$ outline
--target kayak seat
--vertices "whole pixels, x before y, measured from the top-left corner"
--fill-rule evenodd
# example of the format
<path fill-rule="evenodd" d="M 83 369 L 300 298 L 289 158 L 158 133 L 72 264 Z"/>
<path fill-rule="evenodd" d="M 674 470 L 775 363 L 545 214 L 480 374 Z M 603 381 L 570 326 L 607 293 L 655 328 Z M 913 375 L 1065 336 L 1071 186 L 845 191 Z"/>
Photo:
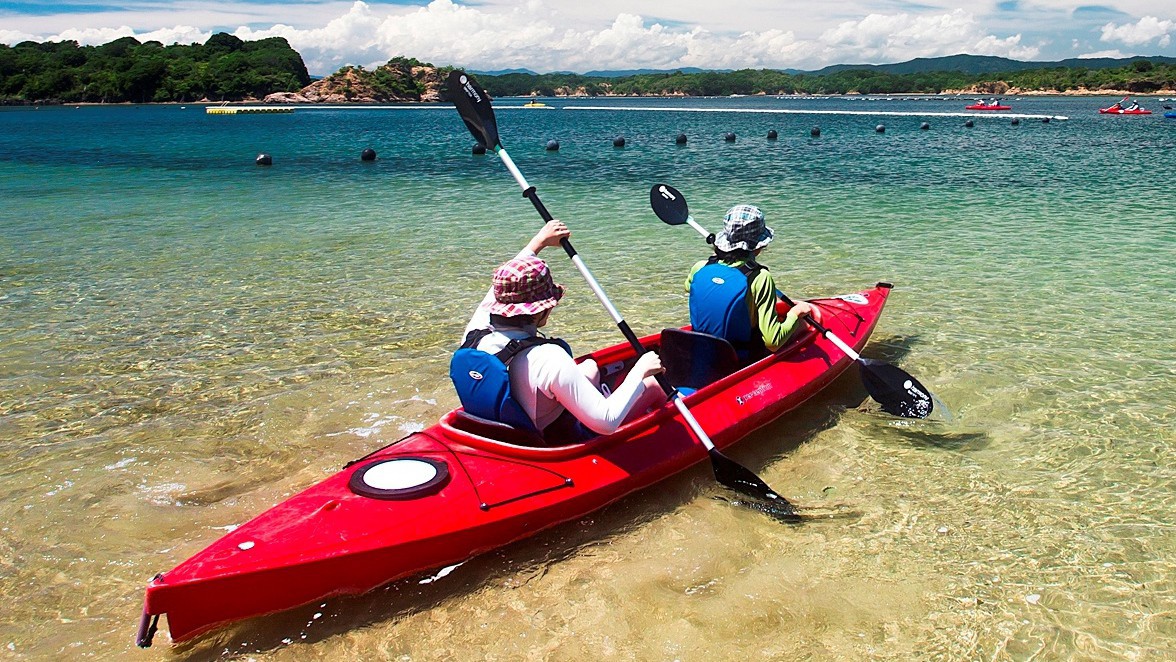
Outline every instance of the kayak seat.
<path fill-rule="evenodd" d="M 668 327 L 661 332 L 659 353 L 665 370 L 666 379 L 674 386 L 680 388 L 700 389 L 738 370 L 741 366 L 738 354 L 729 341 L 714 335 Z"/>
<path fill-rule="evenodd" d="M 534 431 L 518 428 L 507 424 L 476 416 L 467 412 L 463 409 L 458 409 L 453 412 L 452 426 L 457 429 L 471 434 L 520 446 L 543 447 L 548 446 L 541 435 Z"/>

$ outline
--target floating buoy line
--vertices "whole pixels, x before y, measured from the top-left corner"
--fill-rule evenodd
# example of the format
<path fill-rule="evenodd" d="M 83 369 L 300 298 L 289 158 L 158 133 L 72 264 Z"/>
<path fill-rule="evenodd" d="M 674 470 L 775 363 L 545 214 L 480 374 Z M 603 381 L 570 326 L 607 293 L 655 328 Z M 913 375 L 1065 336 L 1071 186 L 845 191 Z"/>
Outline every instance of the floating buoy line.
<path fill-rule="evenodd" d="M 1064 121 L 1070 119 L 1066 116 L 1036 114 L 998 113 L 939 112 L 873 111 L 845 110 L 773 109 L 711 108 L 672 108 L 650 107 L 594 106 L 570 106 L 563 106 L 563 110 L 594 111 L 672 112 L 729 113 L 756 114 L 836 115 L 919 117 L 963 117 L 1036 119 L 1040 120 L 1045 119 Z"/>

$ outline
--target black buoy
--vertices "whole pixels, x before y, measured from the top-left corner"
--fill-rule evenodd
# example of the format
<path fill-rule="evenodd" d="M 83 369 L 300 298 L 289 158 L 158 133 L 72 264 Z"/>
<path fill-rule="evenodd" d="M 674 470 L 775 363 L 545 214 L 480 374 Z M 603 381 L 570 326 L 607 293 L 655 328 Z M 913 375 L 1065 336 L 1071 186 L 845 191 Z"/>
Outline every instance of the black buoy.
<path fill-rule="evenodd" d="M 735 134 L 731 132 L 727 132 L 724 136 L 725 141 L 730 142 L 735 142 L 736 138 Z"/>
<path fill-rule="evenodd" d="M 261 153 L 256 156 L 255 163 L 260 166 L 268 166 L 272 165 L 272 158 L 269 154 Z"/>
<path fill-rule="evenodd" d="M 376 151 L 370 148 L 365 148 L 361 153 L 361 160 L 367 162 L 376 160 L 377 156 Z"/>
<path fill-rule="evenodd" d="M 1049 117 L 1043 117 L 1042 119 L 1042 123 L 1048 124 L 1051 120 L 1051 118 Z"/>
<path fill-rule="evenodd" d="M 920 128 L 922 130 L 928 130 L 930 129 L 930 125 L 928 122 L 925 122 L 921 123 Z"/>
<path fill-rule="evenodd" d="M 475 155 L 484 155 L 486 152 L 486 147 L 480 143 L 475 143 L 471 149 L 471 153 Z"/>
<path fill-rule="evenodd" d="M 560 147 L 559 141 L 553 139 L 546 142 L 546 151 L 558 151 Z"/>
<path fill-rule="evenodd" d="M 1020 119 L 1018 118 L 1014 118 L 1010 121 L 1013 126 L 1016 126 L 1020 124 Z"/>
<path fill-rule="evenodd" d="M 770 140 L 775 140 L 778 138 L 778 134 L 776 130 L 772 129 L 774 130 L 769 130 L 767 134 L 767 139 Z"/>
<path fill-rule="evenodd" d="M 880 124 L 875 127 L 875 131 L 878 133 L 884 133 L 885 131 L 885 126 L 881 124 Z"/>
<path fill-rule="evenodd" d="M 810 129 L 810 137 L 819 137 L 821 134 L 821 130 L 819 126 L 815 126 Z"/>
<path fill-rule="evenodd" d="M 974 121 L 969 119 L 965 121 L 964 126 L 968 128 L 972 128 L 974 125 Z"/>
<path fill-rule="evenodd" d="M 613 146 L 616 147 L 621 148 L 625 146 L 626 142 L 625 138 L 622 136 L 618 136 L 613 139 Z"/>
<path fill-rule="evenodd" d="M 687 136 L 684 134 L 678 134 L 675 140 L 676 144 L 681 145 L 685 145 L 687 142 Z"/>

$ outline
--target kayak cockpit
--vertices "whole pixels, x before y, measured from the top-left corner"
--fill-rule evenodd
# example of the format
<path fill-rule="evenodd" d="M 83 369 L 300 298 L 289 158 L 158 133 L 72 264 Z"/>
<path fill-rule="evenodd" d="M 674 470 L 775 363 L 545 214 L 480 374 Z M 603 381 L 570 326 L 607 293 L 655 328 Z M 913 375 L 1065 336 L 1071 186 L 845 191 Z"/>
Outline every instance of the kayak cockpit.
<path fill-rule="evenodd" d="M 667 380 L 689 401 L 707 398 L 711 387 L 741 379 L 747 370 L 755 370 L 792 353 L 817 336 L 809 329 L 802 330 L 781 350 L 748 365 L 742 362 L 732 344 L 720 337 L 693 331 L 687 328 L 666 328 L 659 334 L 640 338 L 644 348 L 660 352 Z M 635 436 L 648 427 L 661 424 L 662 419 L 676 415 L 673 406 L 663 406 L 644 416 L 628 421 L 611 434 L 598 436 L 572 444 L 562 444 L 557 440 L 546 439 L 538 433 L 472 415 L 459 408 L 444 414 L 437 424 L 449 441 L 521 457 L 559 459 L 595 452 Z M 593 358 L 601 366 L 602 382 L 614 389 L 624 378 L 637 356 L 627 343 L 596 351 L 585 358 Z"/>

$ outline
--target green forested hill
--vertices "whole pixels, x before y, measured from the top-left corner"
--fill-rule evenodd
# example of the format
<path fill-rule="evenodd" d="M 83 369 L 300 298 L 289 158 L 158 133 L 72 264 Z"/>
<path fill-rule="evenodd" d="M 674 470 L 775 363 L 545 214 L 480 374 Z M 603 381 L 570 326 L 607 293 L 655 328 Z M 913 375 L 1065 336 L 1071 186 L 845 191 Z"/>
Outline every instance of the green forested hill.
<path fill-rule="evenodd" d="M 826 73 L 790 73 L 770 69 L 691 73 L 666 72 L 617 77 L 593 77 L 574 74 L 552 74 L 534 75 L 513 73 L 500 76 L 483 76 L 478 78 L 489 93 L 496 96 L 583 94 L 724 96 L 734 94 L 847 94 L 939 93 L 946 90 L 985 89 L 1001 93 L 1010 87 L 1022 90 L 1126 90 L 1137 93 L 1176 89 L 1176 61 L 1156 64 L 1144 59 L 1133 59 L 1114 68 L 1062 67 L 1019 67 L 1013 70 L 980 73 L 948 69 L 925 70 L 920 65 L 907 72 L 890 71 L 895 65 L 836 68 Z"/>
<path fill-rule="evenodd" d="M 1080 59 L 1076 58 L 1051 62 L 1039 62 L 1019 61 L 1001 57 L 960 54 L 951 56 L 928 58 L 916 58 L 905 62 L 877 65 L 854 65 L 842 64 L 834 65 L 812 72 L 792 72 L 819 75 L 827 75 L 850 69 L 868 69 L 894 74 L 907 74 L 951 71 L 969 74 L 989 74 L 1037 69 L 1076 68 L 1093 70 L 1100 69 L 1115 69 L 1133 65 L 1137 61 L 1147 60 L 1154 64 L 1176 64 L 1176 58 L 1159 56 L 1150 58 L 1136 56 L 1128 58 L 1098 58 Z"/>
<path fill-rule="evenodd" d="M 209 100 L 238 100 L 250 97 L 260 98 L 272 91 L 296 91 L 311 82 L 301 56 L 282 37 L 247 42 L 226 33 L 216 33 L 204 44 L 166 46 L 154 41 L 142 43 L 129 36 L 100 46 L 80 46 L 74 41 L 40 43 L 27 41 L 12 47 L 0 44 L 0 99 L 9 102 L 54 101 L 63 102 L 153 102 Z"/>
<path fill-rule="evenodd" d="M 1176 58 L 1073 60 L 1056 63 L 1021 62 L 997 57 L 961 55 L 939 58 L 924 58 L 888 65 L 839 65 L 811 73 L 769 69 L 729 71 L 688 70 L 641 73 L 603 72 L 599 75 L 511 73 L 477 76 L 490 95 L 503 96 L 580 94 L 724 96 L 734 94 L 850 94 L 940 93 L 949 90 L 970 90 L 1000 94 L 1011 88 L 1021 91 L 1116 90 L 1144 93 L 1176 89 Z M 203 44 L 164 46 L 158 42 L 141 43 L 130 36 L 99 46 L 80 47 L 76 42 L 23 42 L 12 47 L 0 45 L 0 103 L 61 102 L 149 102 L 258 99 L 275 92 L 296 92 L 311 83 L 301 56 L 281 37 L 248 42 L 220 32 Z M 410 58 L 395 58 L 373 72 L 349 65 L 331 76 L 344 82 L 343 98 L 351 87 L 375 76 L 369 87 L 378 91 L 382 78 L 405 64 L 433 68 Z"/>

